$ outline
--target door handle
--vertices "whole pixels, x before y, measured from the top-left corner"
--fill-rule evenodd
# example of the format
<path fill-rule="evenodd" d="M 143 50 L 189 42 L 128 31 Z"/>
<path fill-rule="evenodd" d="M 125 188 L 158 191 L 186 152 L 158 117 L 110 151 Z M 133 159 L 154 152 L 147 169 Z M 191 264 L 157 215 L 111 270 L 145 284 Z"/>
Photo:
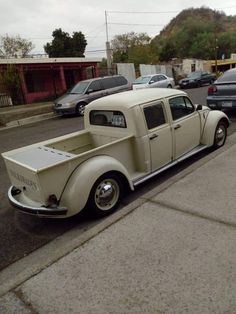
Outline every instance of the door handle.
<path fill-rule="evenodd" d="M 175 130 L 180 128 L 181 126 L 182 125 L 178 124 L 174 127 Z"/>
<path fill-rule="evenodd" d="M 153 134 L 148 138 L 151 140 L 152 140 L 158 137 L 158 135 L 157 134 Z"/>

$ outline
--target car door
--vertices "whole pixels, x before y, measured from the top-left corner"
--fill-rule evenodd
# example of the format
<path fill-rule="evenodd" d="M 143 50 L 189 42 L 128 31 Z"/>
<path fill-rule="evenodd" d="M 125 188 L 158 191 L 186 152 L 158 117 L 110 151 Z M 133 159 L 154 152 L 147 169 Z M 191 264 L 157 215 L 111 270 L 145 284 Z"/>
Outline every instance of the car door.
<path fill-rule="evenodd" d="M 158 75 L 158 87 L 164 88 L 167 87 L 168 84 L 167 79 L 164 75 Z"/>
<path fill-rule="evenodd" d="M 147 137 L 150 144 L 151 171 L 154 171 L 158 169 L 168 163 L 172 161 L 173 152 L 172 133 L 171 127 L 168 121 L 163 102 L 157 101 L 157 102 L 145 105 L 143 105 L 143 110 L 147 128 Z"/>
<path fill-rule="evenodd" d="M 153 75 L 150 80 L 149 83 L 150 86 L 148 87 L 154 88 L 158 87 L 159 82 L 158 81 L 158 76 L 157 75 Z"/>
<path fill-rule="evenodd" d="M 179 96 L 169 99 L 170 110 L 172 117 L 172 126 L 174 146 L 173 145 L 174 153 L 174 158 L 176 159 L 188 152 L 199 145 L 200 143 L 201 130 L 200 119 L 199 113 L 195 109 L 195 108 L 187 96 Z"/>

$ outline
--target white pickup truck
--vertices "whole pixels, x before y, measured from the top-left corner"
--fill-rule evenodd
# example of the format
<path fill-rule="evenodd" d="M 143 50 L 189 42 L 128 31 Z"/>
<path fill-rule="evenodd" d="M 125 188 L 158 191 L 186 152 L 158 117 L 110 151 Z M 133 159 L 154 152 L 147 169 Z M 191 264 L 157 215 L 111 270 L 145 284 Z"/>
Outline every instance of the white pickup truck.
<path fill-rule="evenodd" d="M 193 104 L 185 92 L 172 89 L 145 89 L 125 92 L 118 94 L 101 98 L 91 103 L 86 107 L 84 119 L 85 123 L 85 130 L 77 132 L 4 153 L 2 155 L 4 159 L 12 185 L 9 190 L 8 197 L 11 203 L 23 212 L 37 215 L 41 217 L 69 217 L 81 211 L 84 207 L 92 210 L 96 214 L 101 216 L 113 212 L 117 207 L 123 192 L 129 187 L 132 191 L 139 184 L 188 157 L 208 147 L 221 147 L 225 142 L 229 120 L 223 112 L 211 110 L 207 107 Z"/>

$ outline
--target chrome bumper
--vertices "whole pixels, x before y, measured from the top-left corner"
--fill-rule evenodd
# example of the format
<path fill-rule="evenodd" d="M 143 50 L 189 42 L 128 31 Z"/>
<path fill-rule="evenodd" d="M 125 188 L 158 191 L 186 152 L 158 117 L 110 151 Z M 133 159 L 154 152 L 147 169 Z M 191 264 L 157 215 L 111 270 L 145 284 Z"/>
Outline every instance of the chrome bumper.
<path fill-rule="evenodd" d="M 15 197 L 15 196 L 20 194 L 21 192 L 22 191 L 13 186 L 11 186 L 8 192 L 8 198 L 10 202 L 13 206 L 17 208 L 21 211 L 25 213 L 42 217 L 47 217 L 54 216 L 52 217 L 66 215 L 67 211 L 68 211 L 67 208 L 63 207 L 35 207 L 20 203 Z"/>

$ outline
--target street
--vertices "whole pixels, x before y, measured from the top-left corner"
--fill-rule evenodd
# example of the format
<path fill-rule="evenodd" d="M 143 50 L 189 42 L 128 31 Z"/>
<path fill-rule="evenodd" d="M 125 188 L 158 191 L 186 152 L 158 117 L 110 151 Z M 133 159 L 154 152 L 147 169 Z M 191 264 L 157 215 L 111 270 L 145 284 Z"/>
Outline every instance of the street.
<path fill-rule="evenodd" d="M 22 214 L 14 210 L 7 200 L 7 191 L 10 185 L 9 181 L 2 158 L 0 158 L 0 226 L 1 237 L 0 250 L 0 270 L 10 264 L 42 246 L 63 233 L 72 228 L 77 228 L 82 232 L 99 222 L 85 213 L 82 213 L 69 219 L 64 220 L 42 219 Z M 44 121 L 33 124 L 5 130 L 0 132 L 0 153 L 16 148 L 34 143 L 68 133 L 83 129 L 83 117 L 57 117 L 59 118 Z M 123 206 L 131 202 L 141 195 L 162 183 L 168 178 L 176 174 L 207 154 L 206 151 L 169 170 L 139 187 L 135 192 L 126 196 L 122 203 Z M 194 103 L 205 104 L 206 95 L 208 86 L 199 88 L 186 90 Z M 227 113 L 232 122 L 228 133 L 231 134 L 236 131 L 236 113 L 229 111 Z"/>

